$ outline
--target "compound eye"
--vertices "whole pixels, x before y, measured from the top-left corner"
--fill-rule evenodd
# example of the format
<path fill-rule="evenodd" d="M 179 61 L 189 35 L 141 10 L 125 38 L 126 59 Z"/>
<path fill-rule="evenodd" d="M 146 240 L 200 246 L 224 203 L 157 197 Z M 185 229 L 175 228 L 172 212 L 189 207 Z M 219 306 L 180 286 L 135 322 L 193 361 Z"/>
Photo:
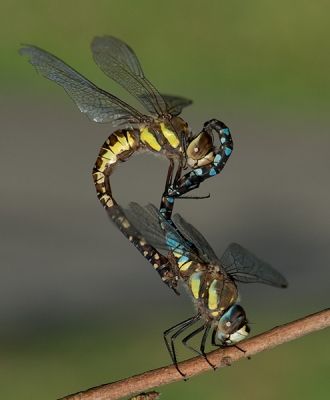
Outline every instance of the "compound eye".
<path fill-rule="evenodd" d="M 250 330 L 248 326 L 245 312 L 243 308 L 238 305 L 234 305 L 222 316 L 218 324 L 218 337 L 221 342 L 229 344 L 237 342 L 244 339 L 248 334 Z"/>
<path fill-rule="evenodd" d="M 213 147 L 213 143 L 211 135 L 210 135 L 204 131 L 202 131 L 196 138 L 192 140 L 187 149 L 187 154 L 188 158 L 190 158 L 194 160 L 198 160 L 204 157 Z"/>

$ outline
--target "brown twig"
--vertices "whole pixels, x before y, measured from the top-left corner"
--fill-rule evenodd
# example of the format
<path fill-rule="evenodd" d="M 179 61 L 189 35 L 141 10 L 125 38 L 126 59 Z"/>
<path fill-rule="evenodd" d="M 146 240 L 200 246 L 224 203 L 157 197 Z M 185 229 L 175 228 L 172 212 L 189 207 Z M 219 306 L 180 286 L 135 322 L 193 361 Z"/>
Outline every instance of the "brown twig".
<path fill-rule="evenodd" d="M 240 351 L 234 347 L 230 347 L 216 350 L 208 354 L 208 358 L 211 363 L 219 368 L 229 366 L 234 362 L 246 357 L 250 356 L 313 332 L 330 326 L 330 308 L 284 325 L 277 327 L 243 342 L 239 345 L 245 352 Z M 161 368 L 115 382 L 102 385 L 88 390 L 64 397 L 58 400 L 113 400 L 144 391 L 154 387 L 159 387 L 182 379 L 182 377 L 177 371 L 175 367 L 173 365 Z M 210 366 L 199 356 L 179 364 L 180 370 L 187 374 L 187 378 L 210 370 Z"/>

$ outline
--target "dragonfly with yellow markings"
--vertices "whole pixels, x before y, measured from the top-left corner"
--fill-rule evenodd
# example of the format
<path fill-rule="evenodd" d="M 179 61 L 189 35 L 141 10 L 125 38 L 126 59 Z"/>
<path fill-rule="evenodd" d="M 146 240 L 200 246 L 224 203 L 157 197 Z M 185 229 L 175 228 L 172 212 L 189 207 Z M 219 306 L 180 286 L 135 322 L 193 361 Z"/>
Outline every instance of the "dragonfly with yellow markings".
<path fill-rule="evenodd" d="M 39 73 L 63 87 L 79 108 L 84 113 L 93 121 L 99 123 L 110 123 L 114 126 L 126 125 L 111 134 L 102 146 L 93 169 L 93 177 L 99 201 L 120 230 L 151 263 L 159 273 L 165 283 L 174 289 L 177 283 L 166 265 L 165 259 L 150 245 L 147 250 L 146 243 L 132 240 L 138 233 L 132 235 L 132 226 L 127 227 L 124 216 L 113 206 L 117 205 L 113 196 L 109 178 L 119 164 L 128 160 L 132 155 L 144 151 L 149 151 L 160 155 L 168 159 L 170 164 L 165 183 L 165 190 L 161 200 L 160 209 L 166 219 L 170 219 L 175 198 L 182 196 L 199 186 L 202 181 L 220 173 L 232 152 L 233 144 L 229 129 L 223 122 L 213 119 L 205 123 L 201 132 L 197 134 L 193 134 L 184 120 L 178 116 L 184 107 L 190 105 L 191 101 L 181 97 L 160 94 L 157 90 L 145 77 L 137 57 L 131 48 L 121 40 L 111 36 L 94 37 L 91 47 L 94 60 L 104 73 L 123 87 L 141 103 L 148 112 L 146 116 L 128 104 L 97 86 L 55 56 L 33 45 L 24 45 L 19 54 L 30 57 L 29 61 Z M 219 146 L 214 146 L 214 134 L 218 134 Z M 189 167 L 190 171 L 181 176 L 184 167 Z"/>

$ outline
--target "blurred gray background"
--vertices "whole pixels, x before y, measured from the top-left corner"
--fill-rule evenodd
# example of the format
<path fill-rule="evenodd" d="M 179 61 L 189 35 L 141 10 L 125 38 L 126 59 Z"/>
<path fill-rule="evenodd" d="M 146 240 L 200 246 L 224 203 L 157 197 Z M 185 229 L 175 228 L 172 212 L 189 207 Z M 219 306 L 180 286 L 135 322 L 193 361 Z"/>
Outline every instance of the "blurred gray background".
<path fill-rule="evenodd" d="M 162 338 L 162 331 L 194 314 L 192 303 L 182 288 L 180 299 L 164 285 L 152 268 L 107 218 L 97 199 L 91 174 L 100 147 L 113 130 L 112 126 L 92 123 L 83 115 L 60 87 L 38 75 L 28 61 L 17 54 L 19 41 L 35 44 L 57 55 L 102 88 L 139 108 L 133 99 L 101 72 L 91 59 L 89 45 L 94 35 L 111 34 L 127 42 L 136 51 L 146 75 L 160 92 L 191 98 L 195 102 L 181 114 L 194 131 L 200 131 L 205 121 L 215 117 L 225 122 L 233 134 L 234 151 L 222 174 L 203 183 L 195 195 L 212 194 L 207 200 L 176 200 L 175 209 L 200 230 L 220 257 L 230 242 L 236 241 L 273 265 L 287 277 L 290 286 L 284 290 L 261 285 L 238 285 L 254 334 L 329 307 L 329 240 L 330 234 L 329 145 L 329 28 L 325 15 L 330 15 L 327 2 L 280 2 L 275 5 L 259 1 L 235 5 L 230 2 L 168 2 L 162 4 L 149 0 L 140 2 L 77 2 L 50 4 L 18 1 L 19 6 L 5 5 L 2 25 L 1 132 L 1 158 L 2 184 L 1 231 L 0 330 L 2 367 L 1 398 L 50 399 L 169 364 Z M 188 382 L 160 389 L 166 398 L 200 398 L 199 393 L 213 399 L 220 394 L 234 396 L 242 392 L 247 399 L 307 398 L 323 399 L 327 390 L 327 377 L 330 369 L 328 332 L 319 332 L 253 358 L 248 364 L 241 362 L 229 369 L 203 375 Z M 132 158 L 116 170 L 112 178 L 113 193 L 119 204 L 126 205 L 130 201 L 159 204 L 169 162 L 145 153 Z M 179 357 L 183 359 L 192 355 L 183 351 L 178 343 Z M 241 384 L 236 385 L 238 373 Z"/>

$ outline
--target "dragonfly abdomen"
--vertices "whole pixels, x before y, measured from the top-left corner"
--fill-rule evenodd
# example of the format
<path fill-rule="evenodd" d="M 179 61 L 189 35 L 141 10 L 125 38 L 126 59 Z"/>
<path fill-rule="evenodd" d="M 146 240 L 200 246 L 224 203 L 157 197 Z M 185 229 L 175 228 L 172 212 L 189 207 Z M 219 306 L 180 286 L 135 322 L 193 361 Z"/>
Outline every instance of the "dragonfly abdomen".
<path fill-rule="evenodd" d="M 98 197 L 101 203 L 106 210 L 115 204 L 112 193 L 109 181 L 109 177 L 117 166 L 119 162 L 125 162 L 132 154 L 138 150 L 141 145 L 139 142 L 139 132 L 136 128 L 130 130 L 126 129 L 124 130 L 119 130 L 111 134 L 102 146 L 93 169 L 93 177 Z"/>

